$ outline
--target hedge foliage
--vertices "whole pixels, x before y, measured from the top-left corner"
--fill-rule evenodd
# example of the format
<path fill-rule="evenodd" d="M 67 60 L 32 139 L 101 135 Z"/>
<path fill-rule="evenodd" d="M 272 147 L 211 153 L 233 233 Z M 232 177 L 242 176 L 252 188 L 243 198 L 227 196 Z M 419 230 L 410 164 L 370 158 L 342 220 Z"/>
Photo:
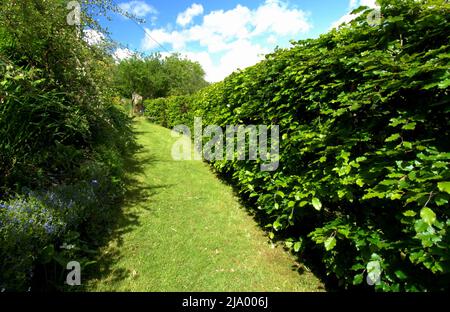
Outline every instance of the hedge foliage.
<path fill-rule="evenodd" d="M 352 23 L 333 30 L 317 39 L 294 42 L 291 49 L 279 49 L 255 66 L 234 74 L 191 97 L 160 99 L 146 103 L 147 114 L 155 121 L 169 127 L 179 124 L 193 125 L 193 116 L 203 117 L 205 124 L 226 125 L 249 124 L 278 124 L 282 135 L 280 168 L 274 172 L 260 172 L 258 162 L 242 161 L 217 161 L 212 164 L 218 171 L 230 175 L 244 197 L 251 198 L 267 220 L 270 237 L 283 239 L 286 245 L 301 256 L 314 250 L 318 252 L 328 275 L 346 288 L 371 284 L 379 291 L 409 291 L 448 290 L 450 283 L 450 138 L 449 134 L 450 114 L 449 96 L 450 76 L 450 5 L 444 1 L 381 0 L 382 23 L 378 26 L 368 25 L 367 17 L 371 10 L 364 6 L 354 12 L 361 14 Z"/>
<path fill-rule="evenodd" d="M 134 140 L 130 119 L 119 105 L 110 74 L 115 64 L 106 47 L 89 45 L 83 38 L 79 28 L 67 24 L 67 1 L 24 0 L 0 2 L 0 286 L 0 291 L 52 290 L 64 288 L 66 266 L 69 261 L 78 260 L 83 268 L 93 259 L 92 250 L 99 246 L 111 229 L 124 189 L 124 176 L 125 160 L 128 154 L 133 152 Z M 82 0 L 82 27 L 98 29 L 90 16 L 94 9 L 107 9 L 108 0 L 94 1 Z M 76 247 L 69 250 L 61 246 L 72 244 Z"/>

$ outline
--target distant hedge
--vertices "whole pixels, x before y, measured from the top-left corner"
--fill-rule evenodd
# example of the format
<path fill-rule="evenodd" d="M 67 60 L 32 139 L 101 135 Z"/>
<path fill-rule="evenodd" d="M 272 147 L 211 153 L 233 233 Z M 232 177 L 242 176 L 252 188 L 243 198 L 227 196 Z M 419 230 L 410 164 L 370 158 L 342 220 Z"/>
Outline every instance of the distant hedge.
<path fill-rule="evenodd" d="M 280 168 L 274 172 L 261 172 L 256 161 L 217 161 L 212 164 L 218 171 L 230 175 L 243 196 L 254 199 L 255 205 L 267 218 L 270 237 L 283 239 L 286 245 L 301 256 L 312 250 L 319 252 L 328 275 L 338 281 L 340 286 L 347 288 L 375 283 L 375 289 L 381 291 L 415 291 L 448 290 L 450 283 L 450 138 L 449 134 L 450 114 L 450 5 L 444 1 L 430 0 L 417 1 L 382 0 L 381 5 L 382 23 L 378 27 L 367 24 L 368 8 L 362 7 L 354 12 L 362 14 L 349 25 L 333 30 L 317 39 L 296 42 L 291 49 L 279 49 L 255 66 L 234 74 L 191 97 L 162 99 L 147 102 L 147 114 L 167 127 L 182 124 L 192 125 L 194 115 L 203 117 L 205 124 L 229 125 L 244 124 L 278 124 L 282 135 Z"/>

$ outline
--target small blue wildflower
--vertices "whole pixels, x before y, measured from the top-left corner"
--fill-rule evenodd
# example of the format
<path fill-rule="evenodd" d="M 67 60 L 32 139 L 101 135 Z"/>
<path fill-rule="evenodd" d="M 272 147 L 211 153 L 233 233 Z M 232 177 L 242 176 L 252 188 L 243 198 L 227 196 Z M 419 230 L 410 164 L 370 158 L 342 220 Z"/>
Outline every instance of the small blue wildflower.
<path fill-rule="evenodd" d="M 55 231 L 55 227 L 47 222 L 47 223 L 44 224 L 44 228 L 47 233 L 48 234 L 50 235 L 54 233 Z"/>

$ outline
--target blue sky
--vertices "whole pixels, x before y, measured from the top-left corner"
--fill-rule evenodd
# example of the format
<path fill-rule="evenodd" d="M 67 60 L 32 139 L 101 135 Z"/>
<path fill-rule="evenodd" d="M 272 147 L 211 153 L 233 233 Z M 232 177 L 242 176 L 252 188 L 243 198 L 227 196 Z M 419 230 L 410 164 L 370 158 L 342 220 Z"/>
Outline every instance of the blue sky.
<path fill-rule="evenodd" d="M 316 37 L 326 32 L 337 23 L 349 20 L 349 12 L 360 5 L 374 6 L 375 0 L 196 0 L 162 1 L 158 0 L 117 0 L 116 3 L 123 9 L 141 18 L 145 19 L 145 23 L 140 26 L 121 16 L 113 15 L 111 23 L 102 19 L 102 24 L 109 30 L 113 39 L 123 46 L 116 51 L 117 58 L 124 58 L 134 51 L 146 53 L 160 52 L 164 55 L 170 52 L 179 52 L 184 56 L 200 63 L 206 71 L 206 79 L 213 82 L 221 80 L 235 70 L 253 65 L 277 47 L 288 47 L 291 39 L 297 40 Z"/>

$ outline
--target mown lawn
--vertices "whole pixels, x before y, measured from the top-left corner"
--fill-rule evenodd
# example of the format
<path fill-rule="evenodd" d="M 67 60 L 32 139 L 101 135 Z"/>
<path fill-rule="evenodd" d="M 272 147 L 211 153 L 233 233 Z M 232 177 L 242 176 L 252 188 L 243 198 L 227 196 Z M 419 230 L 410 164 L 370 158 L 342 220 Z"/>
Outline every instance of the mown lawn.
<path fill-rule="evenodd" d="M 101 274 L 84 283 L 88 290 L 95 291 L 318 291 L 323 290 L 322 283 L 311 273 L 303 269 L 303 273 L 299 274 L 299 266 L 292 257 L 280 248 L 272 246 L 265 235 L 253 219 L 239 203 L 231 188 L 223 183 L 212 173 L 207 165 L 200 161 L 173 161 L 171 157 L 171 148 L 174 140 L 167 129 L 139 120 L 135 125 L 139 142 L 143 147 L 135 157 L 143 164 L 140 170 L 136 170 L 129 179 L 136 182 L 130 189 L 116 233 L 108 246 L 102 250 L 100 264 L 102 268 Z"/>

